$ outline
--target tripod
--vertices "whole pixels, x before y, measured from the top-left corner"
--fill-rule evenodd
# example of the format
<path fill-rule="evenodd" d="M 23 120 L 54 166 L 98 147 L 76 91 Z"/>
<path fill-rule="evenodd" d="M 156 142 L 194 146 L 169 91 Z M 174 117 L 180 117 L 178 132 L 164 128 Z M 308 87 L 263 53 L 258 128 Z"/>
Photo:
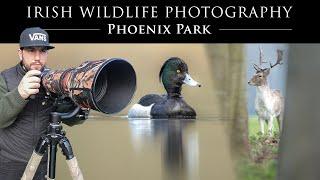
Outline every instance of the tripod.
<path fill-rule="evenodd" d="M 66 158 L 66 161 L 71 175 L 73 180 L 83 180 L 83 176 L 78 164 L 77 160 L 73 153 L 71 145 L 69 141 L 65 135 L 65 133 L 62 129 L 61 120 L 69 118 L 74 116 L 80 111 L 80 107 L 76 107 L 73 111 L 69 113 L 65 113 L 51 112 L 50 117 L 50 123 L 47 130 L 47 133 L 40 138 L 37 144 L 27 165 L 21 180 L 32 180 L 38 167 L 41 160 L 47 149 L 49 149 L 48 174 L 47 180 L 54 180 L 55 178 L 56 159 L 57 145 L 62 149 L 63 154 Z"/>

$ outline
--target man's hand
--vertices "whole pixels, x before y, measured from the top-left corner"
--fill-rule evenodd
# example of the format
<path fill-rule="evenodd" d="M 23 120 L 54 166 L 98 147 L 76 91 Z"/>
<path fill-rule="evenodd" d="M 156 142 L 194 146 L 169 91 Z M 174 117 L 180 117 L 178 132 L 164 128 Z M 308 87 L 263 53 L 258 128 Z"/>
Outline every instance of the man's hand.
<path fill-rule="evenodd" d="M 27 72 L 20 82 L 19 86 L 18 87 L 18 91 L 21 96 L 23 99 L 27 99 L 30 95 L 36 94 L 39 92 L 40 84 L 41 79 L 38 77 L 41 73 L 40 71 L 36 70 L 31 70 Z"/>

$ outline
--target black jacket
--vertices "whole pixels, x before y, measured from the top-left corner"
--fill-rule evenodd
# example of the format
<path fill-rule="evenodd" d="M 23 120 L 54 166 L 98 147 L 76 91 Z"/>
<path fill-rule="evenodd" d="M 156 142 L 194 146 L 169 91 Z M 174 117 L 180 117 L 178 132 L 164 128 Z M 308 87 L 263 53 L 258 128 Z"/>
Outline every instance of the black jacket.
<path fill-rule="evenodd" d="M 45 133 L 46 130 L 49 123 L 50 112 L 51 112 L 53 108 L 52 103 L 41 103 L 45 101 L 44 96 L 38 96 L 34 99 L 27 100 L 23 100 L 19 93 L 15 93 L 13 97 L 21 100 L 20 104 L 15 107 L 13 102 L 13 107 L 1 107 L 5 105 L 0 103 L 0 108 L 5 110 L 3 111 L 15 111 L 11 112 L 12 116 L 10 120 L 5 120 L 1 119 L 0 121 L 6 121 L 8 126 L 0 129 L 0 154 L 1 158 L 10 161 L 24 162 L 28 162 L 33 150 L 41 135 Z M 19 84 L 26 72 L 19 63 L 18 65 L 15 66 L 0 73 L 5 82 L 8 93 L 16 91 Z M 4 98 L 0 95 L 0 99 Z M 21 110 L 21 106 L 24 108 Z"/>

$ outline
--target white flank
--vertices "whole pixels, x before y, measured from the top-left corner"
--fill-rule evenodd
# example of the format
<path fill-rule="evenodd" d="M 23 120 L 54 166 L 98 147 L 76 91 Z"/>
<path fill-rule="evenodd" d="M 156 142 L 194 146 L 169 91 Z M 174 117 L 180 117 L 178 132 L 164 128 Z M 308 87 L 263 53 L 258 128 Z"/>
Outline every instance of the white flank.
<path fill-rule="evenodd" d="M 152 104 L 149 106 L 143 106 L 139 104 L 134 104 L 130 110 L 129 110 L 128 114 L 128 118 L 149 118 L 151 117 L 150 113 L 151 115 L 151 109 L 154 104 Z"/>

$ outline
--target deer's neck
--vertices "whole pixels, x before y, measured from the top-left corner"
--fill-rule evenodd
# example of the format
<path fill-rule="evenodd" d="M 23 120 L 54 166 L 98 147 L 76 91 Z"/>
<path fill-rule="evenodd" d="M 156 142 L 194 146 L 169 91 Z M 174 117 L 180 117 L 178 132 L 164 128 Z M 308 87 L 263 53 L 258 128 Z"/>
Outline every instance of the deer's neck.
<path fill-rule="evenodd" d="M 271 96 L 272 92 L 267 82 L 266 83 L 260 86 L 257 86 L 257 92 L 259 97 L 264 99 L 265 98 L 269 98 L 267 97 Z"/>

